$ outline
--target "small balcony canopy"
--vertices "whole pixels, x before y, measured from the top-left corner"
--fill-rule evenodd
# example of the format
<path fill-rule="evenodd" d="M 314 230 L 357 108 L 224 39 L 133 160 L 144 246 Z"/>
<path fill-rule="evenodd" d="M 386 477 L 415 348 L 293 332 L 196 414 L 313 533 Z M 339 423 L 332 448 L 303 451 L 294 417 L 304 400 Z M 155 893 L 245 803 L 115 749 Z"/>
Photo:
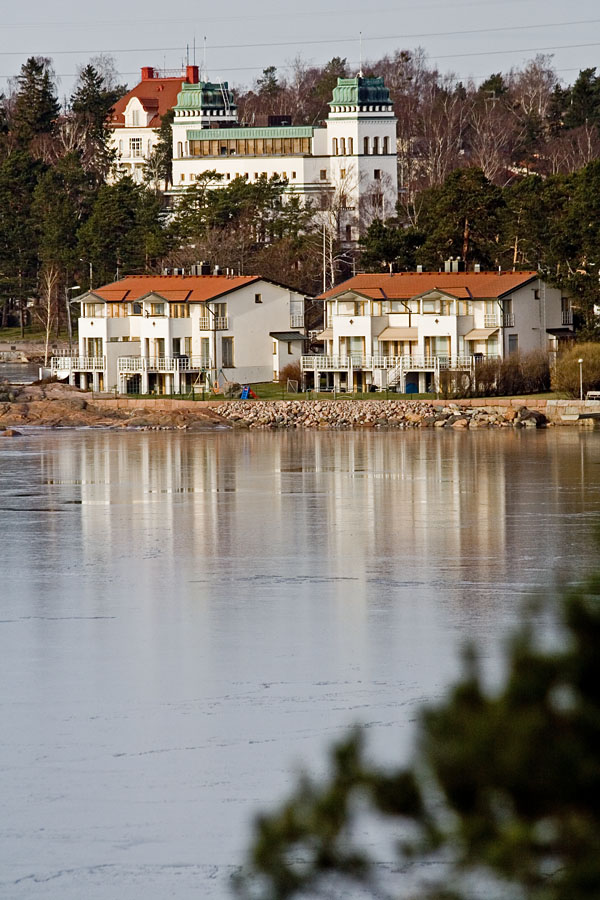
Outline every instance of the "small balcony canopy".
<path fill-rule="evenodd" d="M 391 326 L 384 329 L 378 336 L 378 341 L 399 340 L 418 340 L 418 327 L 393 327 Z"/>

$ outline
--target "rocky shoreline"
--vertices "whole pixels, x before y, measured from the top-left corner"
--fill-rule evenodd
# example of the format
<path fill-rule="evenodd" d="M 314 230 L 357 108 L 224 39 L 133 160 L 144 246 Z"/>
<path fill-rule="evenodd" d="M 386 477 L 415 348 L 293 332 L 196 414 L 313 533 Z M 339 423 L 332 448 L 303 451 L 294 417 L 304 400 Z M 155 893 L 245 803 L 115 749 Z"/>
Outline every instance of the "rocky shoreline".
<path fill-rule="evenodd" d="M 317 429 L 386 428 L 404 429 L 411 428 L 439 428 L 470 429 L 496 427 L 544 427 L 550 424 L 543 413 L 523 406 L 517 409 L 493 407 L 468 407 L 449 402 L 446 406 L 434 405 L 425 401 L 366 400 L 359 401 L 338 399 L 321 401 L 257 401 L 252 403 L 232 401 L 213 406 L 216 412 L 238 428 L 265 429 L 285 429 L 294 428 Z"/>
<path fill-rule="evenodd" d="M 118 429 L 203 431 L 219 428 L 234 429 L 380 429 L 446 428 L 455 430 L 497 428 L 541 428 L 558 424 L 594 425 L 588 412 L 581 410 L 589 418 L 582 420 L 575 407 L 564 405 L 564 414 L 546 409 L 547 415 L 539 408 L 528 408 L 524 400 L 505 401 L 503 405 L 493 399 L 475 406 L 475 401 L 410 401 L 405 399 L 329 400 L 189 401 L 184 400 L 116 398 L 109 395 L 100 397 L 64 384 L 52 382 L 24 386 L 0 384 L 0 436 L 9 436 L 21 427 L 34 426 L 71 428 L 76 427 L 98 427 Z"/>

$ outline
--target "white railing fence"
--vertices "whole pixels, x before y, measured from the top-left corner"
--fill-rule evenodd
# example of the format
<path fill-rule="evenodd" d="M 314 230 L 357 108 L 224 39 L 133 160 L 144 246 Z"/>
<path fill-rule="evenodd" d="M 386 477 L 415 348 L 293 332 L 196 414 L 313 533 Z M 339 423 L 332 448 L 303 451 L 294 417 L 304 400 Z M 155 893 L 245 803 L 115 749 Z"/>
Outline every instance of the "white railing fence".
<path fill-rule="evenodd" d="M 52 371 L 60 372 L 79 371 L 103 371 L 106 367 L 106 358 L 95 356 L 88 357 L 58 356 L 52 356 L 50 366 Z"/>
<path fill-rule="evenodd" d="M 222 330 L 226 330 L 229 328 L 228 321 L 228 317 L 216 316 L 213 317 L 209 315 L 210 316 L 201 316 L 199 319 L 199 329 L 203 331 Z"/>
<path fill-rule="evenodd" d="M 151 372 L 184 372 L 205 370 L 213 367 L 212 360 L 206 357 L 196 356 L 181 356 L 179 357 L 120 357 L 117 361 L 117 368 L 119 372 L 126 373 Z"/>

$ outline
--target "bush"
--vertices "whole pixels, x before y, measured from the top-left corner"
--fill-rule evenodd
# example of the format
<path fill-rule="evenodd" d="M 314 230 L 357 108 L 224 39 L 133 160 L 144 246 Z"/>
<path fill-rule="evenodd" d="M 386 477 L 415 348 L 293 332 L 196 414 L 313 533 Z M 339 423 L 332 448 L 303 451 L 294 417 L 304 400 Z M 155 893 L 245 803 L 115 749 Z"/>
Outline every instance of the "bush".
<path fill-rule="evenodd" d="M 297 381 L 301 384 L 302 378 L 302 372 L 300 362 L 293 362 L 295 363 L 290 363 L 281 369 L 279 375 L 279 382 L 285 385 L 289 379 Z"/>
<path fill-rule="evenodd" d="M 582 358 L 583 391 L 584 397 L 588 390 L 600 390 L 600 343 L 578 343 L 558 358 L 553 378 L 553 389 L 566 394 L 570 397 L 579 397 L 580 389 L 580 368 L 578 360 Z"/>

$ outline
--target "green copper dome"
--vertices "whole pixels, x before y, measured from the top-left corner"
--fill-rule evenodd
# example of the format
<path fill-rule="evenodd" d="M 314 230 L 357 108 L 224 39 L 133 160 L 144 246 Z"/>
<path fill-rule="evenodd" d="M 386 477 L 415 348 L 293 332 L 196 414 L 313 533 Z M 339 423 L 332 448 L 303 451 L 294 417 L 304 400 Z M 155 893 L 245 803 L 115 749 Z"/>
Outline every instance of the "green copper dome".
<path fill-rule="evenodd" d="M 177 102 L 175 109 L 194 110 L 224 110 L 229 112 L 237 110 L 233 94 L 228 87 L 228 82 L 216 83 L 200 82 L 196 84 L 182 83 L 182 89 L 178 95 Z"/>
<path fill-rule="evenodd" d="M 364 77 L 359 75 L 353 78 L 338 78 L 338 82 L 333 91 L 333 97 L 329 104 L 330 107 L 349 106 L 391 105 L 389 90 L 385 85 L 382 77 Z"/>

